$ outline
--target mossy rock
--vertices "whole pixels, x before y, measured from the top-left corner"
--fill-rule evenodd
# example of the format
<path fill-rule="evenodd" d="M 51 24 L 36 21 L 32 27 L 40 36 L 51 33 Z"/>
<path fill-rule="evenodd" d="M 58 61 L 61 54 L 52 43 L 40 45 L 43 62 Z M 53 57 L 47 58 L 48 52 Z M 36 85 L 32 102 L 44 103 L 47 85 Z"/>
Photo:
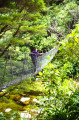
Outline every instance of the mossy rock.
<path fill-rule="evenodd" d="M 39 91 L 31 90 L 28 92 L 24 91 L 24 94 L 29 95 L 39 96 L 39 95 L 43 93 L 44 92 Z"/>
<path fill-rule="evenodd" d="M 23 106 L 21 106 L 13 102 L 8 103 L 6 104 L 5 102 L 1 102 L 3 103 L 0 103 L 0 110 L 3 111 L 5 109 L 10 108 L 15 111 L 23 111 L 24 110 Z"/>
<path fill-rule="evenodd" d="M 4 92 L 0 92 L 0 97 L 4 96 L 6 94 Z"/>
<path fill-rule="evenodd" d="M 16 101 L 20 100 L 21 96 L 17 94 L 12 94 L 14 95 L 10 95 L 9 98 Z"/>
<path fill-rule="evenodd" d="M 29 105 L 30 103 L 30 97 L 22 97 L 19 102 L 21 104 L 25 105 Z"/>
<path fill-rule="evenodd" d="M 4 96 L 7 92 L 7 90 L 2 91 L 0 93 L 0 97 Z"/>

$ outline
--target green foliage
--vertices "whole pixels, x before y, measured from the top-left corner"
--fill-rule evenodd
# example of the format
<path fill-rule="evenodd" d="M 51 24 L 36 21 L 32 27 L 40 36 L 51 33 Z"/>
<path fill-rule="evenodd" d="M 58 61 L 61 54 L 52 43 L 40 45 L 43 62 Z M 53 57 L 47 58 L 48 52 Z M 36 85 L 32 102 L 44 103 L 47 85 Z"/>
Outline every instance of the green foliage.
<path fill-rule="evenodd" d="M 43 70 L 43 74 L 40 72 L 39 74 L 44 83 L 46 90 L 46 94 L 43 96 L 41 102 L 40 100 L 42 110 L 41 114 L 38 117 L 38 118 L 42 118 L 46 120 L 76 120 L 74 119 L 78 120 L 79 118 L 78 116 L 79 112 L 78 108 L 79 106 L 79 97 L 77 85 L 76 88 L 73 79 L 73 78 L 75 79 L 79 78 L 79 74 L 78 76 L 79 70 L 79 62 L 78 58 L 79 50 L 78 51 L 79 47 L 79 25 L 76 25 L 75 29 L 73 30 L 72 30 L 71 34 L 67 35 L 67 39 L 63 40 L 63 42 L 61 42 L 61 46 L 59 48 L 59 54 L 56 55 L 54 60 L 52 62 L 54 63 L 50 64 L 50 62 Z"/>
<path fill-rule="evenodd" d="M 0 31 L 0 54 L 5 51 L 9 48 L 9 52 L 7 51 L 4 57 L 4 58 L 0 58 L 1 66 L 0 70 L 0 74 L 1 80 L 4 73 L 5 75 L 5 70 L 3 70 L 4 66 L 4 61 L 8 52 L 8 57 L 10 57 L 10 52 L 12 54 L 12 61 L 15 65 L 19 67 L 16 71 L 17 72 L 20 70 L 18 69 L 24 65 L 17 62 L 25 58 L 29 60 L 30 59 L 28 55 L 34 47 L 37 47 L 40 52 L 43 50 L 45 52 L 53 47 L 58 44 L 60 45 L 58 54 L 55 57 L 53 61 L 46 66 L 43 70 L 43 72 L 39 72 L 39 75 L 45 87 L 45 93 L 41 100 L 40 101 L 40 106 L 42 109 L 41 113 L 43 113 L 38 116 L 41 120 L 42 117 L 44 120 L 78 120 L 79 108 L 78 110 L 79 104 L 79 97 L 78 90 L 79 89 L 75 90 L 78 86 L 76 81 L 75 83 L 74 80 L 78 80 L 79 76 L 79 37 L 78 10 L 78 6 L 79 8 L 77 1 L 73 0 L 48 0 L 50 1 L 44 0 L 26 0 L 21 1 L 17 0 L 7 0 L 3 3 L 1 0 L 0 5 L 0 26 L 1 24 Z M 30 89 L 34 89 L 38 90 L 40 83 L 34 85 L 30 87 L 29 83 L 31 83 L 31 78 L 28 79 L 29 82 L 25 81 L 20 84 L 22 85 L 18 85 L 16 90 L 12 91 L 8 91 L 10 95 L 15 93 L 20 94 L 24 94 L 22 93 L 28 91 L 29 93 Z M 10 119 L 13 117 L 13 119 L 18 119 L 18 116 L 19 117 L 17 113 L 13 112 L 14 113 L 2 113 L 0 114 L 0 118 L 1 120 Z M 3 100 L 7 103 L 11 102 L 10 101 L 4 97 L 4 98 L 0 99 Z M 7 76 L 9 69 L 10 71 L 10 66 L 6 66 L 7 70 L 6 74 Z M 5 81 L 9 81 L 10 80 L 12 76 L 8 77 L 10 78 L 5 77 Z M 17 86 L 12 86 L 11 89 L 13 90 Z M 33 81 L 36 78 L 32 78 Z M 15 58 L 17 61 L 14 62 Z M 50 59 L 50 56 L 47 58 Z M 15 69 L 13 66 L 13 70 Z M 45 7 L 50 6 L 47 8 Z M 5 104 L 2 105 L 5 106 Z"/>
<path fill-rule="evenodd" d="M 38 116 L 38 118 L 42 119 L 43 118 L 45 120 L 72 120 L 70 119 L 74 120 L 76 119 L 78 120 L 79 116 L 78 118 L 79 111 L 78 109 L 79 103 L 79 98 L 78 89 L 75 89 L 75 88 L 74 84 L 73 79 L 69 79 L 67 76 L 66 72 L 66 68 L 68 71 L 69 67 L 68 69 L 69 66 L 64 65 L 64 70 L 61 69 L 63 68 L 57 69 L 57 67 L 54 62 L 54 65 L 50 64 L 48 64 L 48 66 L 44 68 L 43 74 L 40 72 L 39 74 L 44 83 L 46 90 L 46 92 L 44 96 L 42 97 L 40 102 L 42 111 Z M 59 71 L 60 70 L 62 71 Z"/>
<path fill-rule="evenodd" d="M 0 112 L 0 120 L 4 120 L 15 119 L 16 120 L 20 118 L 20 117 L 19 113 L 15 112 L 10 113 L 12 112 L 8 113 L 4 113 Z"/>
<path fill-rule="evenodd" d="M 71 30 L 72 29 L 73 29 L 75 24 L 78 22 L 78 6 L 76 2 L 77 1 L 72 0 L 74 1 L 68 1 L 67 3 L 62 5 L 62 4 L 57 5 L 53 4 L 49 9 L 48 12 L 49 14 L 48 15 L 50 16 L 50 20 L 51 26 L 49 26 L 49 29 L 53 32 L 51 33 L 56 33 L 58 37 L 59 34 L 61 39 L 60 39 L 61 41 L 63 37 L 64 39 L 65 35 L 67 35 Z"/>
<path fill-rule="evenodd" d="M 10 0 L 3 3 L 4 2 L 1 2 L 2 6 L 0 9 L 0 15 L 1 27 L 0 32 L 1 30 L 0 39 L 1 37 L 0 46 L 1 52 L 2 52 L 6 49 L 7 49 L 11 46 L 16 46 L 23 47 L 28 46 L 32 49 L 36 46 L 38 47 L 40 51 L 46 49 L 48 50 L 52 48 L 55 44 L 57 40 L 60 40 L 64 38 L 66 33 L 67 34 L 70 30 L 72 28 L 73 28 L 75 23 L 77 23 L 78 19 L 78 15 L 77 8 L 78 10 L 77 4 L 74 0 L 72 1 L 70 0 L 69 2 L 61 1 L 56 0 L 54 1 L 35 0 L 31 0 L 26 2 L 25 0 L 21 1 L 15 0 L 10 1 Z M 48 8 L 46 8 L 45 3 L 46 3 L 52 6 Z M 50 35 L 49 36 L 48 31 L 50 31 Z M 61 4 L 62 2 L 63 4 L 63 5 Z"/>
<path fill-rule="evenodd" d="M 0 34 L 1 32 L 0 37 L 1 39 L 0 44 L 0 48 L 2 52 L 9 48 L 9 47 L 13 45 L 16 46 L 25 46 L 30 44 L 30 46 L 33 42 L 33 40 L 31 40 L 31 38 L 33 34 L 37 34 L 41 35 L 42 34 L 46 34 L 46 26 L 43 22 L 42 24 L 38 22 L 38 21 L 42 19 L 42 16 L 41 11 L 45 11 L 46 7 L 45 8 L 45 4 L 43 0 L 36 0 L 38 1 L 34 0 L 28 1 L 26 2 L 25 0 L 23 1 L 14 0 L 10 1 L 2 2 L 0 3 L 4 7 L 0 8 L 1 13 L 0 11 L 0 19 L 1 25 Z"/>
<path fill-rule="evenodd" d="M 79 59 L 78 58 L 79 54 L 78 56 L 79 52 L 79 43 L 78 45 L 79 41 L 79 25 L 76 25 L 76 27 L 73 31 L 72 29 L 72 33 L 68 35 L 66 40 L 64 41 L 66 42 L 63 42 L 61 47 L 58 49 L 60 50 L 59 59 L 61 57 L 66 59 L 62 59 L 62 61 L 66 64 L 71 64 L 69 65 L 65 65 L 69 68 L 70 65 L 70 70 L 68 69 L 70 71 L 65 71 L 67 72 L 69 76 L 78 77 L 79 77 L 78 73 L 79 71 L 78 67 L 79 69 Z M 61 56 L 62 55 L 64 56 Z"/>
<path fill-rule="evenodd" d="M 59 98 L 62 96 L 58 96 L 56 99 L 55 97 L 52 101 L 49 97 L 48 103 L 50 100 L 50 104 L 47 108 L 47 104 L 49 104 L 45 101 L 43 101 L 47 103 L 45 105 L 46 109 L 44 109 L 43 114 L 42 116 L 44 120 L 72 120 L 70 119 L 74 120 L 78 120 L 79 118 L 78 113 L 79 115 L 79 108 L 78 110 L 79 104 L 79 95 L 77 90 L 68 98 L 69 97 Z M 53 105 L 56 103 L 56 106 Z M 41 115 L 38 117 L 41 118 Z"/>

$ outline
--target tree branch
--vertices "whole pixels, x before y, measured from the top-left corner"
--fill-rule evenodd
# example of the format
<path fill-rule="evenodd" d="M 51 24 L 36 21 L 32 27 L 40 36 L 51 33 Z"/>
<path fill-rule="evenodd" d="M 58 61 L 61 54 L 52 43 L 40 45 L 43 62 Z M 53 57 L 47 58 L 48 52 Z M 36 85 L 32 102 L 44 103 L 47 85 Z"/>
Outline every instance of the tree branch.
<path fill-rule="evenodd" d="M 1 58 L 7 50 L 11 45 L 11 41 L 5 48 L 1 54 L 0 55 Z M 16 31 L 13 35 L 14 38 L 17 34 L 19 30 L 20 26 L 19 24 L 17 31 L 16 29 Z"/>

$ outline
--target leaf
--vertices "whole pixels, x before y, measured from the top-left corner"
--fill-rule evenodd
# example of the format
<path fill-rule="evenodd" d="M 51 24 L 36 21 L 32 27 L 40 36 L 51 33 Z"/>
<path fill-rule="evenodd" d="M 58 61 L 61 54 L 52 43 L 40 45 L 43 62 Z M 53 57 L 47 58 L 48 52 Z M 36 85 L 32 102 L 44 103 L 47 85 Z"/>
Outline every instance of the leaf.
<path fill-rule="evenodd" d="M 78 38 L 74 37 L 74 39 L 78 44 Z"/>
<path fill-rule="evenodd" d="M 44 74 L 41 72 L 39 72 L 39 75 L 42 76 Z"/>

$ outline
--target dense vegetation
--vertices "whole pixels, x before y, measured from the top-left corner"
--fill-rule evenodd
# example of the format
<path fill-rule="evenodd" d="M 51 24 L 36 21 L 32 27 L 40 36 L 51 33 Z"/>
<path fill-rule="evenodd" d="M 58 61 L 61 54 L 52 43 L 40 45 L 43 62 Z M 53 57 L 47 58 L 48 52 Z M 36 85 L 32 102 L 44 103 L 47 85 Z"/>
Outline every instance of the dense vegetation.
<path fill-rule="evenodd" d="M 44 52 L 51 49 L 52 48 L 57 45 L 59 45 L 59 50 L 58 52 L 52 61 L 37 75 L 37 79 L 39 79 L 44 83 L 42 83 L 45 87 L 45 94 L 41 96 L 40 101 L 40 105 L 41 113 L 34 119 L 55 120 L 78 120 L 79 118 L 78 113 L 79 115 L 79 18 L 78 20 L 79 14 L 79 2 L 76 0 L 29 0 L 25 0 L 21 1 L 17 0 L 0 0 L 0 53 L 0 60 L 3 56 L 3 59 L 6 58 L 6 53 L 8 49 L 12 51 L 17 52 L 17 51 L 21 53 L 26 52 L 30 52 L 34 47 L 38 47 L 39 52 L 43 51 Z M 18 91 L 14 90 L 13 92 L 19 94 L 19 92 L 23 92 L 23 88 L 26 92 L 27 90 L 24 81 L 24 83 L 20 84 L 18 88 Z M 0 116 L 2 120 L 9 119 L 5 113 L 3 115 L 1 112 Z M 17 113 L 12 113 L 10 117 L 14 115 L 14 119 L 21 119 Z M 19 58 L 22 59 L 22 54 L 20 54 Z M 5 99 L 7 102 L 6 97 L 2 98 L 1 99 L 1 100 Z M 31 80 L 35 78 L 30 78 Z"/>

